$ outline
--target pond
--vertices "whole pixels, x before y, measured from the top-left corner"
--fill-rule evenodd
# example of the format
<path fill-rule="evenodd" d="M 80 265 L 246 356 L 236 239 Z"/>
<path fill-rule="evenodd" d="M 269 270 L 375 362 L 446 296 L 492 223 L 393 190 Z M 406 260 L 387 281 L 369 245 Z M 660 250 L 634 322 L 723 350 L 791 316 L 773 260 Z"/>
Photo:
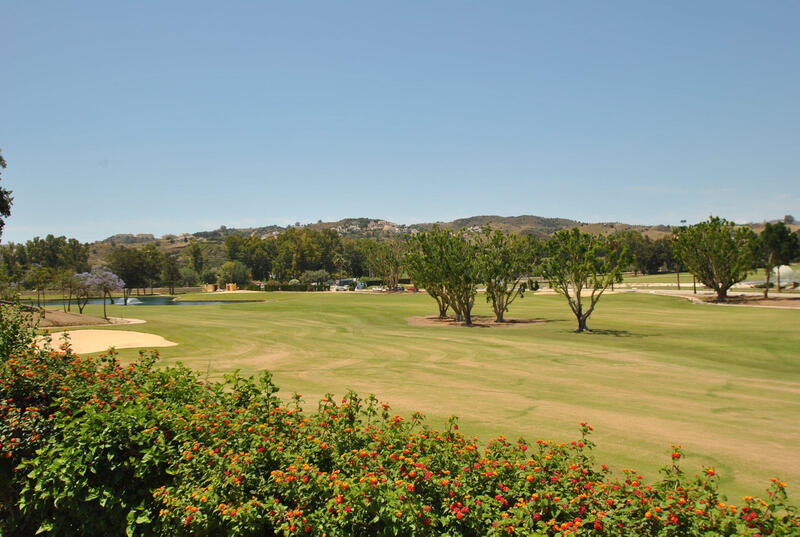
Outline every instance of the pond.
<path fill-rule="evenodd" d="M 260 302 L 256 300 L 239 300 L 235 301 L 205 300 L 181 301 L 175 300 L 175 297 L 161 296 L 135 296 L 127 298 L 127 306 L 182 306 L 205 305 L 216 305 L 237 303 Z M 66 301 L 62 300 L 48 300 L 46 306 L 63 306 Z M 113 297 L 113 305 L 125 305 L 123 297 Z M 90 299 L 87 304 L 99 305 L 103 304 L 103 299 Z M 36 301 L 26 300 L 22 302 L 31 305 L 35 305 Z M 107 301 L 106 304 L 112 304 L 112 302 Z M 73 306 L 76 301 L 73 300 Z"/>

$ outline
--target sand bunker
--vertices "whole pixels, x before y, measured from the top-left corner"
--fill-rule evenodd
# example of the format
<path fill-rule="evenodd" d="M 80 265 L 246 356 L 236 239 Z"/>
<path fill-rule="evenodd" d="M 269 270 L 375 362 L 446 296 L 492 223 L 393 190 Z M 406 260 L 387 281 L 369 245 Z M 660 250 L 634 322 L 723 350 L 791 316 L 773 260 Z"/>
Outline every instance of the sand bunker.
<path fill-rule="evenodd" d="M 494 322 L 494 317 L 476 316 L 472 316 L 473 327 L 485 327 L 504 328 L 528 326 L 542 324 L 548 322 L 543 319 L 508 319 L 502 323 L 498 323 Z M 467 326 L 462 322 L 457 322 L 454 318 L 450 317 L 442 319 L 437 316 L 418 316 L 405 318 L 409 325 L 414 326 Z"/>
<path fill-rule="evenodd" d="M 175 346 L 177 343 L 169 341 L 158 335 L 133 331 L 111 330 L 78 330 L 69 332 L 72 350 L 78 354 L 82 354 L 106 351 L 110 346 L 117 349 L 128 348 L 145 348 Z M 58 348 L 62 343 L 61 332 L 52 334 L 52 346 Z M 40 337 L 39 342 L 45 341 Z"/>

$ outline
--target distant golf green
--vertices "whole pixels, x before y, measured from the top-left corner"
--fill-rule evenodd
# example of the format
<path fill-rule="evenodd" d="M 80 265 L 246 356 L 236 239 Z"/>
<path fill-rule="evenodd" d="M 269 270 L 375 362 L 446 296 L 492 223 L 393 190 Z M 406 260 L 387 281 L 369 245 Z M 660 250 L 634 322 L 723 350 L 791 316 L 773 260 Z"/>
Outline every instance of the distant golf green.
<path fill-rule="evenodd" d="M 180 362 L 214 378 L 237 368 L 248 374 L 270 368 L 285 396 L 298 390 L 311 405 L 328 391 L 340 395 L 348 389 L 375 394 L 402 415 L 418 409 L 439 424 L 452 413 L 461 417 L 462 430 L 486 440 L 495 435 L 569 441 L 576 437 L 579 422 L 587 420 L 595 427 L 598 460 L 618 469 L 630 466 L 655 479 L 657 468 L 668 461 L 670 443 L 681 443 L 687 452 L 686 468 L 695 472 L 702 464 L 715 467 L 732 502 L 745 494 L 762 493 L 772 476 L 787 481 L 796 504 L 800 484 L 800 310 L 697 305 L 680 298 L 631 293 L 604 296 L 588 325 L 594 332 L 575 334 L 575 321 L 561 296 L 531 294 L 513 304 L 509 318 L 540 318 L 544 323 L 513 327 L 475 328 L 409 325 L 408 318 L 435 314 L 435 303 L 424 294 L 297 293 L 246 293 L 225 295 L 225 299 L 266 301 L 189 307 L 109 306 L 109 315 L 145 319 L 147 323 L 106 328 L 156 333 L 180 345 L 161 349 L 164 364 Z M 476 313 L 489 316 L 489 309 L 479 294 Z M 97 316 L 103 306 L 88 306 L 86 312 Z M 123 360 L 136 356 L 136 350 L 122 350 Z M 181 299 L 208 299 L 210 295 L 196 294 Z"/>

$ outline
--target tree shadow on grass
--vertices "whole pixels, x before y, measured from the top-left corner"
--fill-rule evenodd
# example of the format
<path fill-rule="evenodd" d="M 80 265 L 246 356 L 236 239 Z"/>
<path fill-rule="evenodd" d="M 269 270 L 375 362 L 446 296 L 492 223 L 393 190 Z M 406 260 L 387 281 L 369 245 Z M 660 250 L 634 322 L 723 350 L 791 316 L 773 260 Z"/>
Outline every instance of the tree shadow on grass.
<path fill-rule="evenodd" d="M 626 330 L 597 329 L 589 329 L 582 333 L 589 335 L 607 336 L 622 337 L 632 337 L 639 338 L 648 337 L 650 334 L 644 334 L 632 333 Z"/>

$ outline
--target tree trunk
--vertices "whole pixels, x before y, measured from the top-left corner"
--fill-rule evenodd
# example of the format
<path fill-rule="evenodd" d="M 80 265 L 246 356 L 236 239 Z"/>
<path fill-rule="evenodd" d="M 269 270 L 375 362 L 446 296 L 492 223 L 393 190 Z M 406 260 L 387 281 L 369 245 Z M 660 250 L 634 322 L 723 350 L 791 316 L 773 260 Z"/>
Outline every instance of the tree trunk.
<path fill-rule="evenodd" d="M 717 301 L 722 302 L 726 301 L 727 297 L 727 293 L 728 289 L 717 288 Z"/>
<path fill-rule="evenodd" d="M 763 298 L 766 299 L 768 298 L 768 291 L 770 283 L 770 281 L 771 271 L 769 267 L 765 267 L 765 285 L 764 289 Z"/>
<path fill-rule="evenodd" d="M 464 317 L 464 322 L 466 326 L 472 326 L 471 316 L 471 312 L 469 309 L 465 308 Z"/>
<path fill-rule="evenodd" d="M 447 317 L 447 311 L 449 308 L 449 304 L 442 298 L 436 296 L 436 299 L 439 311 L 439 319 L 443 319 Z"/>
<path fill-rule="evenodd" d="M 502 294 L 493 300 L 492 306 L 496 317 L 495 322 L 500 323 L 504 322 L 504 314 L 507 308 L 507 298 L 504 291 L 498 291 Z"/>
<path fill-rule="evenodd" d="M 577 289 L 575 302 L 572 308 L 578 322 L 578 327 L 576 332 L 581 332 L 587 330 L 586 323 L 586 318 L 589 316 L 584 316 L 583 311 L 581 297 L 580 295 L 581 289 Z"/>
<path fill-rule="evenodd" d="M 776 269 L 776 273 L 777 279 L 776 277 L 777 292 L 779 293 L 781 292 L 780 273 L 780 265 L 778 265 Z"/>
<path fill-rule="evenodd" d="M 696 278 L 693 274 L 693 294 L 697 295 L 696 284 Z"/>

